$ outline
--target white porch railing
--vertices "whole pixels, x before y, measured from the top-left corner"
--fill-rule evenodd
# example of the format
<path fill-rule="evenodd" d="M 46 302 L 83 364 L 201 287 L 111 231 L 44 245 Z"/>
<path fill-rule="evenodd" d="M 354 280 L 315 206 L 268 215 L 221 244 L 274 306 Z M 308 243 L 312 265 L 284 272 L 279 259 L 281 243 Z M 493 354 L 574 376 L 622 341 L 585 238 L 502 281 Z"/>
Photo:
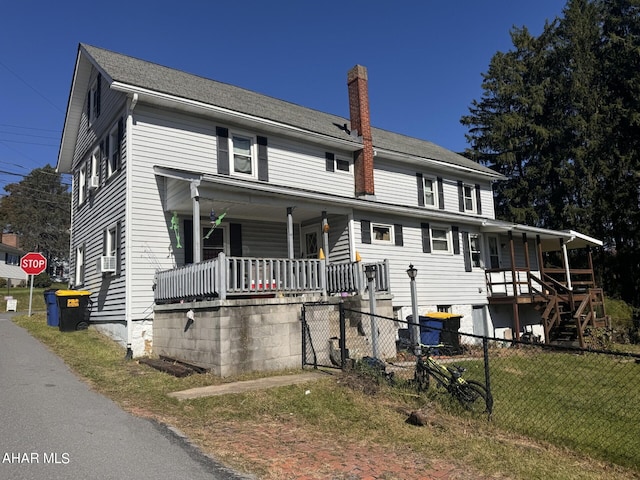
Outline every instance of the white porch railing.
<path fill-rule="evenodd" d="M 308 259 L 227 257 L 221 253 L 217 258 L 168 270 L 157 272 L 154 296 L 156 303 L 167 303 L 194 299 L 203 300 L 216 298 L 223 299 L 233 296 L 255 295 L 281 293 L 285 294 L 363 292 L 366 287 L 366 280 L 364 276 L 364 267 L 361 263 L 325 264 L 324 260 Z M 376 291 L 389 291 L 388 261 L 376 263 Z"/>
<path fill-rule="evenodd" d="M 363 264 L 359 262 L 336 263 L 327 265 L 326 270 L 327 277 L 326 288 L 328 293 L 360 293 L 364 292 L 367 286 L 367 281 L 365 277 L 364 270 L 366 266 L 371 265 L 375 267 L 375 290 L 388 292 L 390 290 L 389 281 L 389 272 L 388 259 L 381 262 Z"/>

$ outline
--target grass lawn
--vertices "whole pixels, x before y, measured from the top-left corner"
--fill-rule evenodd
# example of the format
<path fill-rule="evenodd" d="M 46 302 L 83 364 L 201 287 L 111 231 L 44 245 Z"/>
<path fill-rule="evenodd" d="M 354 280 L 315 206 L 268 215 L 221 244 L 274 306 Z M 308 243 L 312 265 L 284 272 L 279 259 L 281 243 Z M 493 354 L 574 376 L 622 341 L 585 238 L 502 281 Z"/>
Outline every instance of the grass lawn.
<path fill-rule="evenodd" d="M 632 358 L 597 354 L 551 353 L 535 349 L 496 357 L 491 360 L 491 384 L 495 402 L 493 421 L 496 425 L 534 437 L 572 448 L 598 458 L 608 460 L 640 470 L 640 367 Z"/>
<path fill-rule="evenodd" d="M 256 377 L 251 375 L 221 379 L 208 374 L 177 378 L 154 370 L 135 361 L 125 361 L 124 350 L 92 329 L 64 334 L 47 325 L 44 313 L 30 316 L 16 316 L 13 320 L 49 347 L 96 390 L 111 398 L 126 410 L 164 422 L 178 428 L 203 449 L 235 468 L 264 476 L 272 475 L 270 459 L 257 460 L 243 457 L 242 452 L 223 448 L 225 436 L 237 430 L 263 432 L 266 424 L 270 426 L 267 438 L 271 444 L 278 443 L 281 430 L 295 428 L 304 433 L 306 442 L 335 445 L 335 449 L 348 449 L 350 445 L 381 447 L 390 452 L 406 452 L 436 461 L 443 461 L 460 467 L 474 477 L 522 479 L 638 479 L 638 471 L 630 470 L 559 447 L 510 432 L 500 426 L 500 422 L 490 423 L 483 419 L 455 416 L 442 410 L 437 402 L 409 391 L 398 391 L 337 372 L 311 385 L 298 385 L 253 392 L 197 399 L 181 402 L 167 396 L 168 392 Z M 428 417 L 428 426 L 420 428 L 405 423 L 407 413 L 418 409 Z M 304 395 L 309 387 L 313 393 Z M 256 435 L 255 443 L 263 437 Z"/>
<path fill-rule="evenodd" d="M 30 293 L 30 287 L 16 287 L 9 289 L 5 288 L 0 299 L 4 300 L 0 306 L 6 311 L 6 301 L 4 301 L 5 297 L 10 296 L 17 301 L 17 311 L 23 313 L 28 313 L 29 309 Z M 31 308 L 32 313 L 37 312 L 46 312 L 46 307 L 44 297 L 45 288 L 34 288 L 31 300 L 32 303 Z M 68 289 L 67 284 L 53 284 L 47 289 Z"/>

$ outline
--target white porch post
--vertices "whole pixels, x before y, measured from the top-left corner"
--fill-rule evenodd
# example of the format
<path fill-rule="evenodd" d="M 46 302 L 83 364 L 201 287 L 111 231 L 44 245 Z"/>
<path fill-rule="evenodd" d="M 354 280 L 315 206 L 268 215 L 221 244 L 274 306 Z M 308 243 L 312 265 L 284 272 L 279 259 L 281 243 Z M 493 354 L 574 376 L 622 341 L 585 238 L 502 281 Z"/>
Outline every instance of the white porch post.
<path fill-rule="evenodd" d="M 287 207 L 287 236 L 288 256 L 289 260 L 294 258 L 294 243 L 293 222 L 293 218 L 292 214 L 294 207 Z"/>
<path fill-rule="evenodd" d="M 192 212 L 193 220 L 193 264 L 201 262 L 201 237 L 202 235 L 200 223 L 200 214 L 199 195 L 198 188 L 200 184 L 200 180 L 191 180 L 190 185 L 191 197 L 193 201 L 193 214 Z"/>
<path fill-rule="evenodd" d="M 567 281 L 567 287 L 569 291 L 572 291 L 572 285 L 571 280 L 569 263 L 567 250 L 566 245 L 563 239 L 560 239 L 563 257 L 563 262 L 564 264 Z"/>
<path fill-rule="evenodd" d="M 329 248 L 328 233 L 329 227 L 327 217 L 327 212 L 322 210 L 322 229 L 323 249 L 326 263 L 328 264 L 330 263 L 329 254 Z"/>

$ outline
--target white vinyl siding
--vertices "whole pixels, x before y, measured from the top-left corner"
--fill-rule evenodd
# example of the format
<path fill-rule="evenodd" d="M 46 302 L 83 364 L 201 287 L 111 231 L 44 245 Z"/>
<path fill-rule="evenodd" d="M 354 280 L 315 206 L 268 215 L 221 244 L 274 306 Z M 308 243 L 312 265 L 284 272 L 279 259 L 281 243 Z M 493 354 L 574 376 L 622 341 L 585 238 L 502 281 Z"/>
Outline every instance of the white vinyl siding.
<path fill-rule="evenodd" d="M 422 168 L 418 168 L 414 165 L 405 165 L 387 160 L 378 155 L 375 160 L 374 178 L 376 199 L 381 202 L 410 206 L 418 206 L 418 189 L 416 181 L 416 172 L 423 172 L 423 178 L 430 178 L 434 183 L 434 192 L 438 192 L 437 177 L 443 178 L 444 211 L 459 214 L 458 179 L 451 174 L 457 171 L 441 172 L 437 171 L 429 172 Z M 479 183 L 482 212 L 482 217 L 495 218 L 491 181 L 473 179 L 473 186 Z M 436 195 L 435 204 L 439 207 L 438 195 Z M 465 183 L 471 184 L 471 180 L 467 179 Z"/>
<path fill-rule="evenodd" d="M 181 114 L 153 109 L 140 105 L 135 110 L 136 125 L 134 126 L 136 163 L 141 162 L 151 167 L 155 165 L 170 168 L 180 168 L 191 171 L 208 174 L 217 174 L 215 126 L 213 122 L 195 117 L 189 117 Z"/>
<path fill-rule="evenodd" d="M 374 223 L 392 224 L 398 222 L 398 218 L 382 216 L 373 216 L 368 212 L 356 212 L 352 227 L 354 232 L 355 248 L 359 253 L 363 263 L 383 261 L 388 258 L 389 264 L 394 307 L 411 305 L 410 281 L 406 271 L 411 263 L 417 268 L 416 286 L 421 305 L 476 305 L 487 304 L 484 270 L 475 268 L 472 272 L 465 272 L 464 254 L 450 254 L 446 255 L 422 252 L 422 233 L 420 221 L 402 219 L 404 245 L 400 247 L 373 243 L 364 245 L 361 241 L 361 220 L 364 219 Z"/>
<path fill-rule="evenodd" d="M 72 198 L 72 217 L 70 270 L 74 275 L 78 269 L 76 254 L 77 248 L 84 247 L 84 276 L 82 288 L 92 292 L 93 305 L 91 315 L 92 319 L 100 322 L 100 329 L 108 332 L 122 344 L 126 344 L 125 309 L 125 275 L 111 276 L 106 281 L 100 271 L 99 261 L 105 250 L 104 231 L 120 222 L 121 227 L 120 242 L 120 257 L 121 273 L 124 273 L 125 201 L 125 174 L 114 175 L 108 183 L 103 183 L 101 188 L 92 192 L 91 201 L 79 208 L 77 192 L 79 186 L 74 181 L 74 194 Z M 92 158 L 94 153 L 98 152 L 97 174 L 104 179 L 107 171 L 106 151 L 103 159 L 99 158 L 100 143 L 104 141 L 114 127 L 117 128 L 118 119 L 124 115 L 125 95 L 102 86 L 101 93 L 101 114 L 88 129 L 86 113 L 82 115 L 74 156 L 74 172 L 77 179 L 81 160 L 87 168 L 86 174 L 88 178 L 93 171 Z M 122 159 L 122 168 L 125 169 L 126 146 L 123 142 Z M 99 299 L 98 292 L 104 292 Z M 94 71 L 93 78 L 98 75 Z"/>
<path fill-rule="evenodd" d="M 269 183 L 293 188 L 330 193 L 338 196 L 349 197 L 354 197 L 354 178 L 352 172 L 346 172 L 338 170 L 331 172 L 326 171 L 325 147 L 302 143 L 276 136 L 269 135 Z M 332 151 L 337 159 L 349 159 L 353 154 L 346 152 Z"/>

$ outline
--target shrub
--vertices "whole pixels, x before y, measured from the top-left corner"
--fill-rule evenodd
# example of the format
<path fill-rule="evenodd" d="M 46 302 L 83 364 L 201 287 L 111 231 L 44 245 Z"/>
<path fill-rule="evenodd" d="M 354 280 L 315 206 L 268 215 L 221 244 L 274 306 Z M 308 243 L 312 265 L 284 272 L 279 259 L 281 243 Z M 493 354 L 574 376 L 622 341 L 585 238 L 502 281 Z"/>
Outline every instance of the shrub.
<path fill-rule="evenodd" d="M 35 277 L 33 282 L 34 288 L 48 288 L 52 283 L 51 279 L 48 273 L 45 272 L 40 274 L 36 276 Z"/>
<path fill-rule="evenodd" d="M 623 300 L 611 298 L 606 298 L 605 303 L 606 313 L 610 316 L 612 328 L 616 341 L 628 342 L 629 340 L 637 337 L 637 332 L 638 328 L 634 324 L 634 314 L 633 307 Z"/>

